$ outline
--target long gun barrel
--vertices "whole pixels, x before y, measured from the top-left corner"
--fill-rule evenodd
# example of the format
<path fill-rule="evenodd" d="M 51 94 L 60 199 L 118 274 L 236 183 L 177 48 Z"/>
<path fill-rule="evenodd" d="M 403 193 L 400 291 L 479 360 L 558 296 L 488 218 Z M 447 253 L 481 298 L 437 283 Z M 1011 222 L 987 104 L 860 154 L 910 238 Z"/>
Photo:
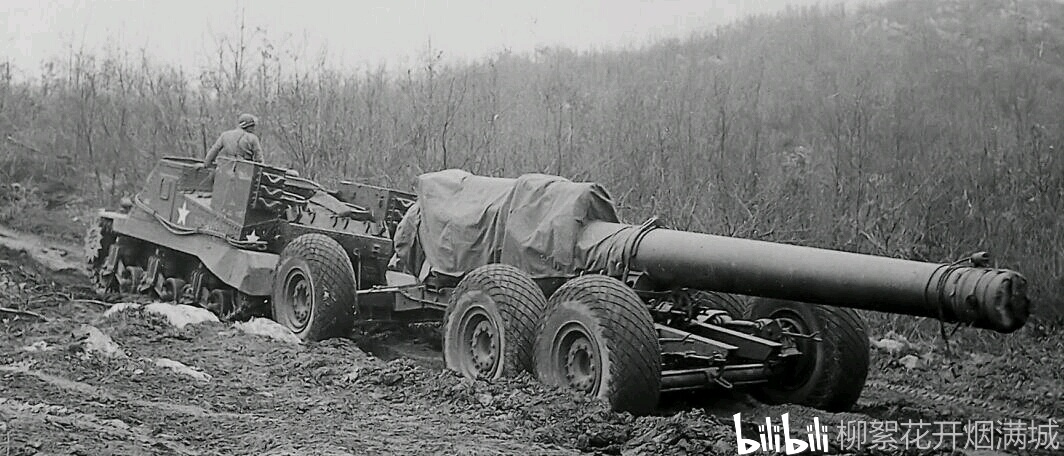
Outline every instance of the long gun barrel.
<path fill-rule="evenodd" d="M 1026 321 L 1029 311 L 1025 277 L 1014 271 L 953 264 L 937 264 L 752 240 L 665 229 L 651 229 L 632 248 L 629 264 L 630 269 L 644 272 L 654 284 L 670 287 L 683 287 L 933 318 L 948 322 L 957 322 L 1006 333 L 1019 329 Z"/>

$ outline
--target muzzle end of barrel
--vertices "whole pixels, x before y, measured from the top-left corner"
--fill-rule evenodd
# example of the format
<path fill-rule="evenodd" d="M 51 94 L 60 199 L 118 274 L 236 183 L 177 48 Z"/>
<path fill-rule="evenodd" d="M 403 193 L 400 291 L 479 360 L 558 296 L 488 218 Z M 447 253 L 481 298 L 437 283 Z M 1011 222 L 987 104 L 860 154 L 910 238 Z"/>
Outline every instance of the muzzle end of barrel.
<path fill-rule="evenodd" d="M 951 270 L 939 290 L 940 304 L 943 311 L 944 320 L 970 324 L 975 327 L 992 330 L 1003 333 L 1011 333 L 1023 327 L 1030 315 L 1030 303 L 1027 293 L 1027 280 L 1021 274 L 1010 270 L 965 267 Z"/>
<path fill-rule="evenodd" d="M 1000 271 L 987 291 L 990 295 L 985 298 L 984 310 L 992 327 L 988 328 L 1003 333 L 1010 333 L 1022 328 L 1025 324 L 1030 314 L 1030 303 L 1027 293 L 1027 282 L 1024 276 L 1012 271 Z"/>

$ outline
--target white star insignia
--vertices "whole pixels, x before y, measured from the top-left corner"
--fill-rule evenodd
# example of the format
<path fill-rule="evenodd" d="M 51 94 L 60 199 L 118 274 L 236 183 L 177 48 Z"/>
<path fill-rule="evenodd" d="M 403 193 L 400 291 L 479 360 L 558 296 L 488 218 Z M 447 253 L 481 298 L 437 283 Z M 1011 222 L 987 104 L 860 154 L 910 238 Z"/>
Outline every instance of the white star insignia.
<path fill-rule="evenodd" d="M 253 243 L 258 242 L 261 238 L 255 234 L 257 233 L 253 230 L 252 232 L 247 235 L 246 236 L 246 240 Z"/>
<path fill-rule="evenodd" d="M 190 211 L 187 208 L 187 202 L 186 200 L 178 210 L 178 224 L 182 224 L 182 225 L 186 223 L 186 219 Z"/>
<path fill-rule="evenodd" d="M 323 293 L 323 299 L 329 299 L 330 295 L 330 293 L 326 289 Z"/>

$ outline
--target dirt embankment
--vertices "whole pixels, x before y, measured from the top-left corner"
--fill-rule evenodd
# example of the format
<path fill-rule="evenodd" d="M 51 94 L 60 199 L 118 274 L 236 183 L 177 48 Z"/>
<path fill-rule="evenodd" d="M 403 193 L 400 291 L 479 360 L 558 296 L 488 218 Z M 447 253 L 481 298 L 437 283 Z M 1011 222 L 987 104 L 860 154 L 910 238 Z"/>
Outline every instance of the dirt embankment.
<path fill-rule="evenodd" d="M 814 416 L 830 426 L 853 420 L 1003 419 L 1026 414 L 1032 419 L 1063 416 L 1059 351 L 1050 343 L 1026 348 L 1024 358 L 1008 354 L 963 354 L 947 362 L 917 344 L 886 345 L 876 350 L 870 385 L 854 414 L 831 414 L 799 407 L 759 405 L 746 396 L 711 393 L 666 397 L 659 415 L 638 418 L 611 412 L 602 403 L 546 387 L 527 376 L 494 383 L 465 380 L 441 368 L 422 330 L 371 331 L 356 337 L 303 345 L 271 332 L 270 321 L 256 321 L 251 327 L 206 320 L 180 327 L 156 305 L 114 305 L 89 294 L 84 278 L 67 266 L 76 265 L 74 250 L 0 232 L 0 283 L 0 345 L 0 455 L 63 454 L 102 455 L 167 454 L 343 455 L 351 454 L 736 454 L 732 413 L 742 412 L 745 432 L 756 436 L 757 423 L 789 413 L 796 426 L 806 426 Z M 55 264 L 42 263 L 43 254 L 54 256 Z M 948 373 L 939 368 L 945 363 L 954 367 Z"/>

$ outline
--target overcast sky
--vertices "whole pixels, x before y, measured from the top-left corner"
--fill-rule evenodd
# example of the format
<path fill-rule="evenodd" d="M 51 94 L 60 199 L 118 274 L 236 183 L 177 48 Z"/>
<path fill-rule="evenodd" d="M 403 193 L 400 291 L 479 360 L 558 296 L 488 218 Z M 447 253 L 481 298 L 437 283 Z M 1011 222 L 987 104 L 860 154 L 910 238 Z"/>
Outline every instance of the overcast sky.
<path fill-rule="evenodd" d="M 72 47 L 95 52 L 115 48 L 138 52 L 142 49 L 159 62 L 195 68 L 207 62 L 205 54 L 216 47 L 217 37 L 236 34 L 242 10 L 249 29 L 263 28 L 271 41 L 318 52 L 324 45 L 333 62 L 349 66 L 375 65 L 382 63 L 401 65 L 426 50 L 431 39 L 432 48 L 451 58 L 476 59 L 507 48 L 520 53 L 545 45 L 582 49 L 637 45 L 665 37 L 682 36 L 748 15 L 781 10 L 788 5 L 864 3 L 858 0 L 402 0 L 60 0 L 0 0 L 0 61 L 7 60 L 23 72 L 36 73 L 42 61 L 64 54 Z"/>

